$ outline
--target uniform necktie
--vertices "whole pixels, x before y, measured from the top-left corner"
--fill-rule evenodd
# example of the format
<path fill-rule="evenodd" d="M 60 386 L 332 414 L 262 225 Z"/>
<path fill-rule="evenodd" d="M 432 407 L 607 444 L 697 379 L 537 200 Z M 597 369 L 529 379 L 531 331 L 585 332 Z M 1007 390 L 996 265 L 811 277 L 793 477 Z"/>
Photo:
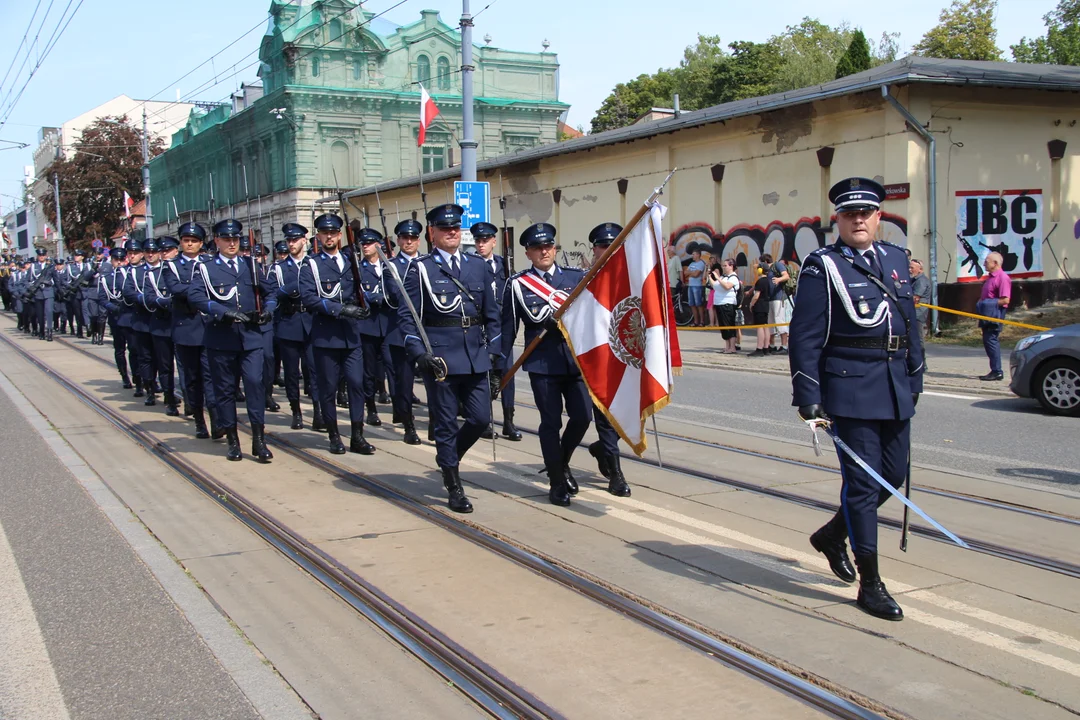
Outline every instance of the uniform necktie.
<path fill-rule="evenodd" d="M 544 281 L 550 286 L 553 282 L 553 278 L 550 272 L 544 272 L 543 277 Z"/>
<path fill-rule="evenodd" d="M 455 278 L 459 277 L 459 268 L 457 259 L 457 255 L 451 255 L 451 273 Z"/>
<path fill-rule="evenodd" d="M 493 258 L 488 261 L 493 274 L 497 273 L 495 260 Z"/>
<path fill-rule="evenodd" d="M 866 260 L 872 271 L 878 278 L 882 278 L 882 270 L 875 252 L 873 250 L 869 250 L 864 253 L 864 259 Z"/>
<path fill-rule="evenodd" d="M 229 264 L 230 268 L 234 274 L 238 274 L 238 270 L 237 266 L 236 261 L 235 259 L 231 259 L 230 261 L 229 259 Z"/>

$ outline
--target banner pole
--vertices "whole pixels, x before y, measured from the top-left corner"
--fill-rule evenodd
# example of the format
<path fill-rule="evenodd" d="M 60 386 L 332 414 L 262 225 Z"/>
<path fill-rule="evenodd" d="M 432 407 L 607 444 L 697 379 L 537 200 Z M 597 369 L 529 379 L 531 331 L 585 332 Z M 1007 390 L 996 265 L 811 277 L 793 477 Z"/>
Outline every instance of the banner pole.
<path fill-rule="evenodd" d="M 655 414 L 654 412 L 650 417 L 651 417 L 653 431 L 658 461 L 658 466 L 661 470 L 663 467 L 659 436 L 656 423 Z"/>

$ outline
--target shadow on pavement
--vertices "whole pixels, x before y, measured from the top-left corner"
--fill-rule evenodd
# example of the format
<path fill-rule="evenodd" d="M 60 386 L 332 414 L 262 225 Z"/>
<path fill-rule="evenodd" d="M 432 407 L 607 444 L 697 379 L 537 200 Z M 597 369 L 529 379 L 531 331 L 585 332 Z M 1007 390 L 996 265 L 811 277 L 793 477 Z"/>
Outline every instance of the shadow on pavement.
<path fill-rule="evenodd" d="M 1035 467 L 1029 468 L 1022 468 L 1011 467 L 1007 468 L 999 468 L 996 472 L 1006 477 L 1028 480 L 1035 480 L 1052 483 L 1076 486 L 1080 485 L 1080 473 L 1069 471 Z"/>

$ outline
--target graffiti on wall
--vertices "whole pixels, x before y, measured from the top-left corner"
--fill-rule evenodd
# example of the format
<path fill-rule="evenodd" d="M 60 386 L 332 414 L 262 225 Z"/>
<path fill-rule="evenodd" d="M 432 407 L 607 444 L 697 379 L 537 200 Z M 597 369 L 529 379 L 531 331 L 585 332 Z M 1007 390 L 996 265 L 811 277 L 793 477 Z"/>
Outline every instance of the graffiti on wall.
<path fill-rule="evenodd" d="M 735 260 L 736 271 L 744 283 L 752 283 L 751 269 L 755 260 L 762 254 L 769 253 L 774 259 L 793 260 L 801 264 L 807 255 L 835 240 L 834 231 L 831 227 L 822 228 L 820 217 L 804 217 L 793 223 L 774 221 L 764 226 L 743 224 L 732 227 L 725 233 L 716 233 L 712 226 L 704 222 L 692 222 L 678 228 L 671 233 L 669 241 L 685 264 L 690 260 L 690 246 L 695 245 L 702 249 L 703 258 L 709 265 L 713 258 Z M 907 247 L 907 222 L 903 217 L 883 212 L 877 239 Z"/>

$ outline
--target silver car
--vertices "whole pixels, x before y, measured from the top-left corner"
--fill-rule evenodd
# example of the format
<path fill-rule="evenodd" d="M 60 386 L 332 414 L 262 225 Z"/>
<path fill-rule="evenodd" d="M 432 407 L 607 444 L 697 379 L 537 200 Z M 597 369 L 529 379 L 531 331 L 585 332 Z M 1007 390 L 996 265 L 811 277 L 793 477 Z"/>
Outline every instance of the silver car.
<path fill-rule="evenodd" d="M 1073 416 L 1080 416 L 1080 324 L 1073 324 L 1027 337 L 1018 342 L 1010 357 L 1011 377 L 1010 390 L 1019 396 L 1036 398 L 1048 412 L 1055 414 Z"/>

